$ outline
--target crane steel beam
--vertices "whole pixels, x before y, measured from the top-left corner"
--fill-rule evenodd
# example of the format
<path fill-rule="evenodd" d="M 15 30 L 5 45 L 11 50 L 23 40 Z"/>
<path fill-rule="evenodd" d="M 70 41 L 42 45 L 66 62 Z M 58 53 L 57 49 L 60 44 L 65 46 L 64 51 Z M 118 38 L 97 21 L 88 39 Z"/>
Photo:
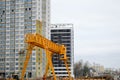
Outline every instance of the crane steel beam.
<path fill-rule="evenodd" d="M 26 34 L 25 37 L 25 42 L 28 43 L 29 43 L 36 46 L 40 47 L 44 49 L 46 49 L 50 51 L 54 54 L 54 53 L 59 54 L 66 54 L 66 49 L 64 45 L 60 45 L 53 42 L 47 39 L 39 34 L 35 33 L 35 34 L 28 33 L 30 34 Z M 64 55 L 64 59 L 67 59 L 66 55 Z"/>

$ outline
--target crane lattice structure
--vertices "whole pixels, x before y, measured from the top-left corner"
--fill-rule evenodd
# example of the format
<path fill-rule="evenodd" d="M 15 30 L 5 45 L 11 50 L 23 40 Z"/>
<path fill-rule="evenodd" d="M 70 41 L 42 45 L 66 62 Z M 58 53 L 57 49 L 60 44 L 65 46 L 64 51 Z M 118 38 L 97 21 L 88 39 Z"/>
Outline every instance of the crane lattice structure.
<path fill-rule="evenodd" d="M 71 80 L 70 75 L 70 73 L 67 62 L 66 49 L 67 48 L 63 45 L 57 44 L 49 40 L 37 33 L 31 34 L 33 33 L 29 33 L 25 35 L 25 43 L 27 43 L 27 52 L 26 57 L 24 63 L 24 64 L 21 75 L 21 79 L 24 80 L 24 76 L 26 71 L 27 66 L 29 62 L 30 56 L 31 58 L 32 51 L 35 46 L 39 47 L 45 50 L 46 54 L 47 62 L 45 72 L 43 78 L 46 78 L 48 71 L 50 68 L 52 71 L 54 80 L 56 80 L 56 76 L 54 70 L 54 68 L 52 62 L 52 58 L 53 54 L 58 54 L 62 56 L 61 59 L 62 60 L 64 61 L 66 68 L 66 69 L 68 72 L 69 77 Z"/>

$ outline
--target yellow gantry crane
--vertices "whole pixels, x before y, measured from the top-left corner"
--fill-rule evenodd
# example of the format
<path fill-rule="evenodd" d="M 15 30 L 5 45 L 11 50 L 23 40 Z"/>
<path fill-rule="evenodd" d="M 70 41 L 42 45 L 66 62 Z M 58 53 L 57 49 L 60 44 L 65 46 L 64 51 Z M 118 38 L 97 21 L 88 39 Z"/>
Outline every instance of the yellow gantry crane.
<path fill-rule="evenodd" d="M 54 68 L 52 62 L 52 58 L 53 54 L 60 54 L 62 56 L 61 59 L 62 60 L 64 61 L 66 68 L 66 69 L 68 72 L 69 77 L 71 80 L 70 73 L 67 63 L 66 48 L 64 45 L 60 45 L 53 42 L 49 40 L 37 33 L 31 34 L 33 33 L 29 33 L 25 35 L 25 43 L 27 43 L 27 52 L 26 57 L 24 63 L 24 64 L 21 75 L 21 79 L 24 80 L 24 76 L 26 71 L 27 66 L 29 62 L 30 56 L 31 58 L 32 51 L 35 46 L 39 47 L 45 50 L 46 54 L 47 62 L 45 72 L 43 78 L 46 78 L 48 71 L 50 68 L 52 71 L 54 80 L 56 80 L 56 74 L 55 76 Z"/>

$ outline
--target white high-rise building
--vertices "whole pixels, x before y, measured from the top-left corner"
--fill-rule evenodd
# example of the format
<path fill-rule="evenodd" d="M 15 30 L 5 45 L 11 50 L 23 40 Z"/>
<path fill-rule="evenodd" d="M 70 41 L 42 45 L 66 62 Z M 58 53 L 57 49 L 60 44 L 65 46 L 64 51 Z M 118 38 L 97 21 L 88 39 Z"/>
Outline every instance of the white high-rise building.
<path fill-rule="evenodd" d="M 70 73 L 71 71 L 71 76 L 75 76 L 73 75 L 73 71 L 74 57 L 74 37 L 73 24 L 52 24 L 50 30 L 51 34 L 50 32 L 50 36 L 52 41 L 58 44 L 62 44 L 66 46 L 67 51 L 66 51 L 68 59 L 68 63 L 67 61 L 69 67 Z M 66 68 L 64 62 L 60 60 L 60 55 L 59 54 L 55 54 L 53 57 L 53 63 L 55 71 L 56 76 L 63 77 L 69 76 L 68 75 L 68 74 L 66 70 Z"/>
<path fill-rule="evenodd" d="M 37 32 L 43 35 L 48 38 L 49 37 L 48 33 L 49 34 L 50 17 L 50 0 L 0 0 L 0 76 L 7 77 L 7 76 L 15 73 L 17 74 L 22 71 L 23 61 L 24 59 L 20 58 L 19 59 L 20 55 L 18 53 L 21 49 L 25 48 L 24 39 L 24 35 L 27 33 L 33 33 Z M 45 58 L 44 60 L 45 55 L 44 54 L 40 54 L 41 52 L 44 53 L 39 47 L 37 50 L 34 50 L 32 56 L 30 60 L 29 65 L 26 72 L 26 77 L 31 77 L 29 78 L 38 77 L 42 76 L 44 71 L 41 71 L 46 69 L 44 69 L 45 63 L 44 65 Z M 42 21 L 42 28 L 37 28 L 36 25 L 36 20 L 38 20 Z M 24 58 L 25 55 L 22 55 L 23 57 Z M 39 63 L 42 61 L 43 63 Z M 40 57 L 41 56 L 43 57 Z"/>

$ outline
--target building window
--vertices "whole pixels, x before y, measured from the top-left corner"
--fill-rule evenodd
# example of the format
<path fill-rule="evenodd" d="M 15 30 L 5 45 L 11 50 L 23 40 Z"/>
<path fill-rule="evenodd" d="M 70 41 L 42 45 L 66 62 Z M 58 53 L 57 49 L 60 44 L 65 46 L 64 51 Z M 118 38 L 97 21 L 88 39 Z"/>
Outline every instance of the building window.
<path fill-rule="evenodd" d="M 35 65 L 35 62 L 33 62 L 33 65 Z"/>
<path fill-rule="evenodd" d="M 31 68 L 34 70 L 35 70 L 35 67 Z"/>
<path fill-rule="evenodd" d="M 14 12 L 14 10 L 11 11 Z"/>
<path fill-rule="evenodd" d="M 15 64 L 18 65 L 18 63 Z"/>
<path fill-rule="evenodd" d="M 18 70 L 18 67 L 16 67 L 16 70 Z"/>
<path fill-rule="evenodd" d="M 28 9 L 31 10 L 31 8 Z"/>

